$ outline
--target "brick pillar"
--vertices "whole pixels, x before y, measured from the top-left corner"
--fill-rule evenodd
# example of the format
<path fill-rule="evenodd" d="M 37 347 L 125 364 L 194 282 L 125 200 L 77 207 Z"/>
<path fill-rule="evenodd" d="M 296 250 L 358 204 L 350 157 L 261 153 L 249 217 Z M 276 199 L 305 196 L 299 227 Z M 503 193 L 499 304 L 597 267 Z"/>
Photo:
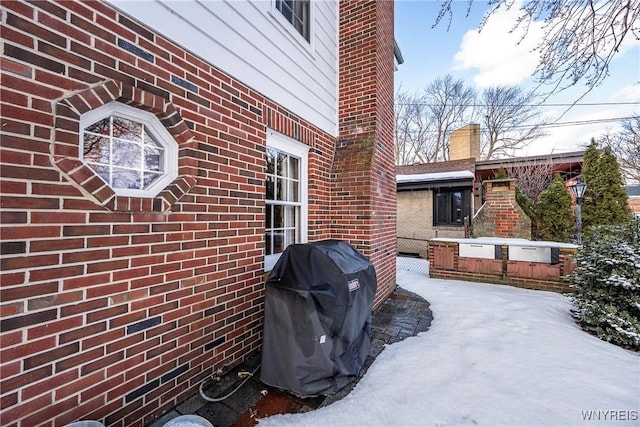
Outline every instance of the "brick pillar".
<path fill-rule="evenodd" d="M 503 179 L 486 181 L 486 201 L 476 215 L 474 219 L 474 237 L 493 237 L 520 238 L 531 239 L 531 220 L 519 205 L 516 200 L 515 192 L 516 190 L 516 179 Z"/>
<path fill-rule="evenodd" d="M 393 27 L 394 1 L 373 1 L 347 0 L 339 2 L 340 15 L 339 70 L 339 136 L 332 171 L 332 237 L 352 243 L 373 262 L 377 272 L 378 288 L 375 304 L 379 304 L 395 288 L 396 224 L 396 192 L 393 141 L 394 116 L 393 109 L 394 36 Z"/>

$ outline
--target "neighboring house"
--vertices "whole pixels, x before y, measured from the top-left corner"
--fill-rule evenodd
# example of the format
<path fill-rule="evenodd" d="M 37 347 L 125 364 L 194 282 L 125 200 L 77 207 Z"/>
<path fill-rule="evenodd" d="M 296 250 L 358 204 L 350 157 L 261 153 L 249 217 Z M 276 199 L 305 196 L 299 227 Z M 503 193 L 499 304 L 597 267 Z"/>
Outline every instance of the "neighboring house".
<path fill-rule="evenodd" d="M 469 237 L 473 219 L 483 205 L 486 191 L 483 187 L 484 183 L 493 179 L 500 167 L 508 169 L 551 165 L 551 173 L 559 173 L 567 180 L 580 174 L 583 152 L 577 152 L 495 160 L 480 160 L 480 127 L 475 123 L 452 132 L 450 143 L 450 161 L 424 164 L 397 166 L 396 171 L 398 209 L 397 213 L 398 233 L 398 253 L 427 255 L 427 240 L 435 237 L 452 238 Z M 488 194 L 501 194 L 493 191 Z"/>
<path fill-rule="evenodd" d="M 628 203 L 630 208 L 636 217 L 640 217 L 640 186 L 628 186 L 626 187 L 628 198 Z"/>
<path fill-rule="evenodd" d="M 2 425 L 62 425 L 79 419 L 95 419 L 114 426 L 144 425 L 194 393 L 202 380 L 217 370 L 236 364 L 260 350 L 265 275 L 288 244 L 332 238 L 351 242 L 373 261 L 378 276 L 377 305 L 395 288 L 396 196 L 393 150 L 393 71 L 401 58 L 393 39 L 393 2 L 281 0 L 266 1 L 140 2 L 122 0 L 107 2 L 54 1 L 42 2 L 12 1 L 2 3 L 2 180 L 1 373 L 0 396 Z"/>

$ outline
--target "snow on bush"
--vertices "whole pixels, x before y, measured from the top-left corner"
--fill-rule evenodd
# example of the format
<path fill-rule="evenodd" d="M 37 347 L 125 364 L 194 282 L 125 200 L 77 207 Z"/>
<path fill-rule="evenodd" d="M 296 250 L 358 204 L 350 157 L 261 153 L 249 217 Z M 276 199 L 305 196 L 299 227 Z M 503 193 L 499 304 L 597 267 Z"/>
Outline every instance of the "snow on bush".
<path fill-rule="evenodd" d="M 573 301 L 576 308 L 575 315 L 580 324 L 587 330 L 594 333 L 603 340 L 631 349 L 640 349 L 640 218 L 623 225 L 594 227 L 585 237 L 583 246 L 576 255 L 577 267 L 571 278 L 577 292 L 574 296 Z"/>

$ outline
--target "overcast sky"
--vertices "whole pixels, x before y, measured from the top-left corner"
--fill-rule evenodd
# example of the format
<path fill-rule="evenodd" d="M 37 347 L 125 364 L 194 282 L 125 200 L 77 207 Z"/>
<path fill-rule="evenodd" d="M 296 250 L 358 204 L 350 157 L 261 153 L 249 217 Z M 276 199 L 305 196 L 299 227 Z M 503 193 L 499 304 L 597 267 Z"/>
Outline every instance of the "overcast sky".
<path fill-rule="evenodd" d="M 395 4 L 395 33 L 405 61 L 396 73 L 396 88 L 401 87 L 406 90 L 420 90 L 438 77 L 450 74 L 456 79 L 462 79 L 478 91 L 488 87 L 500 85 L 517 85 L 533 88 L 534 80 L 531 75 L 539 61 L 534 49 L 541 39 L 542 29 L 540 24 L 530 27 L 528 36 L 519 44 L 520 34 L 510 34 L 509 30 L 515 22 L 515 11 L 498 13 L 489 20 L 489 24 L 479 33 L 478 28 L 486 8 L 486 2 L 479 0 L 473 2 L 470 14 L 466 18 L 467 0 L 454 2 L 454 16 L 447 31 L 447 18 L 436 27 L 432 28 L 439 10 L 439 2 L 432 0 L 397 0 Z M 616 122 L 603 122 L 603 120 L 640 114 L 640 43 L 628 34 L 623 48 L 610 65 L 610 75 L 604 83 L 581 100 L 580 104 L 598 104 L 575 106 L 560 119 L 559 123 L 590 121 L 600 122 L 592 125 L 561 125 L 546 129 L 551 135 L 532 144 L 522 155 L 544 154 L 578 150 L 591 139 L 616 126 Z M 580 83 L 575 87 L 548 99 L 547 104 L 571 104 L 584 90 L 584 83 Z M 541 111 L 550 119 L 558 119 L 567 108 L 562 106 L 546 106 Z M 609 105 L 633 101 L 634 105 Z"/>

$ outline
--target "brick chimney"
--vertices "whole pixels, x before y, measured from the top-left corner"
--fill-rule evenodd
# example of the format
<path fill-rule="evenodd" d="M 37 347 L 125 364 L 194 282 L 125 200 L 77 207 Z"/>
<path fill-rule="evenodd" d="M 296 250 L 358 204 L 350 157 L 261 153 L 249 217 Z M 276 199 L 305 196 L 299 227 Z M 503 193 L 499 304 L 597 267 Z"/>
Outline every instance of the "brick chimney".
<path fill-rule="evenodd" d="M 469 124 L 452 132 L 450 135 L 450 160 L 457 160 L 473 158 L 476 160 L 480 160 L 480 124 Z"/>
<path fill-rule="evenodd" d="M 394 127 L 393 99 L 394 95 L 394 1 L 343 0 L 338 2 L 340 15 L 339 72 L 339 135 L 331 173 L 333 187 L 331 196 L 332 222 L 331 237 L 352 243 L 370 259 L 376 270 L 378 287 L 375 300 L 376 306 L 395 289 L 396 243 L 396 192 L 393 131 Z"/>
<path fill-rule="evenodd" d="M 495 237 L 531 239 L 531 221 L 529 217 L 517 203 L 515 194 L 516 188 L 516 179 L 501 179 L 495 180 L 485 181 L 486 200 L 475 216 L 473 222 L 473 231 L 474 237 Z"/>

